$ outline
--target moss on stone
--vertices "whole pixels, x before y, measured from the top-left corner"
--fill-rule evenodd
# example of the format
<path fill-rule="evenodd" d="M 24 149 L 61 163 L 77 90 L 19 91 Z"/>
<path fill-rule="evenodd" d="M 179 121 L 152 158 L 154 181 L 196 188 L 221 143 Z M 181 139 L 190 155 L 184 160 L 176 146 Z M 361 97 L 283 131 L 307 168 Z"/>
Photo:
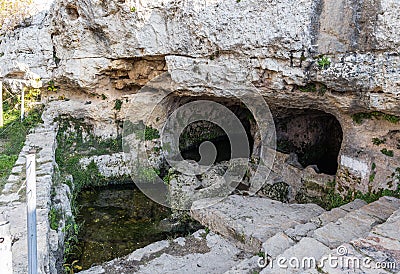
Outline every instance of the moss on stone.
<path fill-rule="evenodd" d="M 352 115 L 353 121 L 357 124 L 362 124 L 364 120 L 368 119 L 377 118 L 375 119 L 385 120 L 391 123 L 397 124 L 400 120 L 400 117 L 393 115 L 382 113 L 383 112 L 373 111 L 375 112 L 364 113 L 366 112 L 357 113 Z"/>
<path fill-rule="evenodd" d="M 269 198 L 283 202 L 288 202 L 289 200 L 289 185 L 284 182 L 277 182 L 279 183 L 272 184 L 268 184 L 264 185 L 260 191 L 261 194 Z"/>

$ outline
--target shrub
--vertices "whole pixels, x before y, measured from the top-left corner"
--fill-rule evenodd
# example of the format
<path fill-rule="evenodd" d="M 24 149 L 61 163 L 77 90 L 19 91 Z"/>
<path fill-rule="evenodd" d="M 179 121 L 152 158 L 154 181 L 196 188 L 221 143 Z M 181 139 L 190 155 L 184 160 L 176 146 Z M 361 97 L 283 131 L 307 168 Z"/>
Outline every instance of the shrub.
<path fill-rule="evenodd" d="M 395 124 L 399 122 L 400 121 L 400 117 L 393 115 L 383 113 L 378 111 L 373 111 L 375 112 L 365 113 L 357 113 L 352 115 L 353 121 L 357 124 L 362 124 L 363 120 L 366 119 L 372 119 L 373 117 L 377 119 L 382 119 Z"/>
<path fill-rule="evenodd" d="M 59 223 L 62 217 L 61 212 L 58 210 L 52 207 L 49 212 L 49 218 L 50 228 L 54 230 L 57 230 L 59 226 Z"/>
<path fill-rule="evenodd" d="M 386 141 L 386 139 L 373 138 L 372 141 L 373 144 L 379 146 L 380 144 L 384 144 Z"/>
<path fill-rule="evenodd" d="M 317 60 L 317 64 L 320 69 L 324 69 L 328 68 L 331 64 L 331 60 L 327 57 L 326 56 L 322 56 Z"/>
<path fill-rule="evenodd" d="M 392 157 L 394 156 L 394 154 L 393 150 L 389 150 L 385 148 L 381 150 L 381 154 L 382 153 L 387 156 Z"/>
<path fill-rule="evenodd" d="M 123 102 L 120 100 L 119 99 L 115 100 L 115 102 L 114 109 L 118 111 L 121 110 Z"/>

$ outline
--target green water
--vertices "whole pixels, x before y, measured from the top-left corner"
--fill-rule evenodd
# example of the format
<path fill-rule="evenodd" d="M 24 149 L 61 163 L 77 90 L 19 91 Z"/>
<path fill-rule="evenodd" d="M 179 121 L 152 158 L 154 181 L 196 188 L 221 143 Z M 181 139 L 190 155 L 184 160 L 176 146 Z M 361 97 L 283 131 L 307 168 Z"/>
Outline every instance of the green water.
<path fill-rule="evenodd" d="M 132 184 L 126 184 L 124 185 L 115 185 L 82 191 L 78 200 L 80 207 L 80 213 L 77 220 L 79 223 L 84 222 L 79 235 L 80 248 L 82 252 L 79 259 L 79 263 L 84 269 L 88 269 L 93 265 L 124 256 L 139 248 L 143 247 L 154 242 L 168 238 L 168 233 L 161 231 L 158 225 L 161 220 L 170 216 L 170 210 L 154 202 L 148 198 Z"/>

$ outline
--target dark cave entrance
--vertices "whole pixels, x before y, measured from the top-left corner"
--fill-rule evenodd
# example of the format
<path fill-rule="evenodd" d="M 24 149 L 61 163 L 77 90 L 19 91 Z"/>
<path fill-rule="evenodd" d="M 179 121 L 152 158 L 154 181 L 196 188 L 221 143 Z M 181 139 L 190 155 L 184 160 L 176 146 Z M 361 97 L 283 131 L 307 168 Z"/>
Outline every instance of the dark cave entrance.
<path fill-rule="evenodd" d="M 224 161 L 229 161 L 231 158 L 231 142 L 225 131 L 219 126 L 213 122 L 201 120 L 190 124 L 186 126 L 179 139 L 179 147 L 182 157 L 186 160 L 192 160 L 199 162 L 201 157 L 200 154 L 200 146 L 205 142 L 209 141 L 215 146 L 217 153 L 216 159 L 214 163 L 218 163 Z M 199 100 L 209 100 L 220 104 L 227 108 L 238 118 L 246 133 L 249 146 L 249 154 L 245 157 L 250 157 L 253 151 L 254 141 L 253 135 L 257 128 L 256 123 L 250 111 L 240 103 L 235 101 L 211 97 L 203 97 L 195 98 L 197 97 L 190 98 L 186 97 L 181 99 L 182 105 L 191 102 Z"/>
<path fill-rule="evenodd" d="M 297 155 L 299 163 L 304 167 L 312 165 L 316 166 L 319 172 L 331 175 L 335 175 L 337 171 L 338 165 L 337 159 L 340 151 L 343 137 L 342 127 L 336 117 L 328 113 L 322 111 L 311 109 L 294 109 L 277 107 L 271 108 L 274 118 L 277 135 L 277 150 L 286 154 L 294 153 Z"/>

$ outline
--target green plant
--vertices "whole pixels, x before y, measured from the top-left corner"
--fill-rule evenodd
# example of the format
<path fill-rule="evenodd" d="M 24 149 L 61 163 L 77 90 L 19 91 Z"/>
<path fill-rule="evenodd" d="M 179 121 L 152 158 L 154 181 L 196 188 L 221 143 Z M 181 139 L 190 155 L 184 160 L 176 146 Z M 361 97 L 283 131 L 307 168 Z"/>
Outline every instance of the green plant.
<path fill-rule="evenodd" d="M 143 125 L 139 125 L 135 131 L 135 137 L 141 140 L 145 140 L 147 141 L 156 139 L 160 138 L 159 131 L 156 129 L 150 126 L 145 126 L 143 130 Z"/>
<path fill-rule="evenodd" d="M 120 99 L 116 99 L 115 102 L 114 109 L 118 111 L 122 109 L 121 108 L 123 103 Z"/>
<path fill-rule="evenodd" d="M 176 177 L 175 170 L 172 168 L 171 167 L 168 171 L 168 173 L 163 177 L 163 181 L 168 185 L 172 179 Z"/>
<path fill-rule="evenodd" d="M 353 114 L 352 117 L 353 121 L 357 124 L 362 124 L 363 120 L 366 119 L 371 119 L 372 117 L 373 116 L 369 113 L 355 113 L 357 114 Z"/>
<path fill-rule="evenodd" d="M 394 154 L 393 150 L 389 150 L 385 148 L 384 147 L 381 151 L 381 153 L 387 156 L 392 157 L 394 156 Z"/>
<path fill-rule="evenodd" d="M 74 269 L 75 270 L 79 271 L 82 270 L 82 267 L 76 264 L 80 261 L 78 260 L 74 260 L 71 264 L 65 263 L 64 266 L 64 273 L 69 274 L 73 274 L 75 273 Z"/>
<path fill-rule="evenodd" d="M 389 122 L 392 123 L 396 124 L 397 123 L 400 121 L 400 117 L 393 115 L 386 114 L 382 114 L 383 118 L 384 119 Z"/>
<path fill-rule="evenodd" d="M 261 252 L 259 252 L 256 254 L 255 255 L 262 258 L 265 258 L 266 256 L 265 252 L 259 251 Z"/>
<path fill-rule="evenodd" d="M 386 139 L 373 138 L 372 141 L 373 144 L 379 146 L 380 144 L 384 144 L 386 141 Z"/>
<path fill-rule="evenodd" d="M 323 84 L 319 83 L 308 83 L 304 86 L 299 86 L 298 89 L 303 92 L 308 92 L 315 93 L 315 92 L 319 94 L 317 95 L 323 95 L 325 94 L 327 90 L 327 86 Z"/>
<path fill-rule="evenodd" d="M 374 171 L 369 177 L 369 182 L 372 183 L 374 181 L 376 173 Z"/>
<path fill-rule="evenodd" d="M 57 230 L 59 226 L 60 221 L 62 217 L 62 215 L 60 211 L 53 207 L 52 207 L 49 212 L 49 218 L 50 228 L 54 230 Z"/>
<path fill-rule="evenodd" d="M 362 113 L 357 113 L 352 115 L 353 121 L 357 124 L 362 124 L 363 120 L 366 119 L 372 119 L 373 117 L 377 119 L 382 119 L 395 124 L 399 122 L 400 121 L 400 117 L 393 115 L 382 113 L 383 112 L 373 111 L 375 112 L 366 113 L 360 112 Z"/>
<path fill-rule="evenodd" d="M 314 83 L 308 83 L 307 85 L 303 87 L 299 87 L 299 90 L 303 92 L 316 92 L 317 90 L 316 84 Z"/>
<path fill-rule="evenodd" d="M 211 230 L 207 227 L 204 228 L 204 234 L 203 232 L 200 236 L 204 239 L 206 239 L 207 235 L 208 235 L 210 231 Z"/>
<path fill-rule="evenodd" d="M 136 8 L 132 6 L 130 9 L 130 10 L 132 13 L 136 12 Z"/>
<path fill-rule="evenodd" d="M 138 166 L 134 172 L 135 179 L 136 179 L 140 182 L 152 183 L 156 181 L 159 178 L 160 174 L 160 170 L 154 169 L 152 167 L 148 167 Z"/>
<path fill-rule="evenodd" d="M 82 268 L 76 264 L 79 262 L 75 260 L 71 263 L 67 263 L 72 256 L 77 257 L 77 254 L 81 253 L 81 251 L 78 247 L 78 241 L 79 243 L 78 235 L 82 225 L 76 223 L 74 218 L 71 216 L 66 217 L 65 227 L 62 229 L 65 234 L 64 247 L 64 273 L 74 273 L 74 270 L 79 270 Z"/>
<path fill-rule="evenodd" d="M 101 94 L 101 96 L 102 100 L 106 100 L 107 98 L 108 97 L 104 94 Z"/>
<path fill-rule="evenodd" d="M 146 126 L 145 131 L 145 140 L 151 140 L 160 138 L 160 136 L 158 130 L 149 126 Z"/>
<path fill-rule="evenodd" d="M 324 56 L 322 56 L 317 60 L 317 64 L 320 69 L 326 69 L 331 65 L 331 61 L 328 57 Z"/>
<path fill-rule="evenodd" d="M 47 89 L 48 91 L 53 92 L 57 92 L 57 86 L 56 88 L 54 80 L 50 80 L 47 84 L 48 84 Z"/>

